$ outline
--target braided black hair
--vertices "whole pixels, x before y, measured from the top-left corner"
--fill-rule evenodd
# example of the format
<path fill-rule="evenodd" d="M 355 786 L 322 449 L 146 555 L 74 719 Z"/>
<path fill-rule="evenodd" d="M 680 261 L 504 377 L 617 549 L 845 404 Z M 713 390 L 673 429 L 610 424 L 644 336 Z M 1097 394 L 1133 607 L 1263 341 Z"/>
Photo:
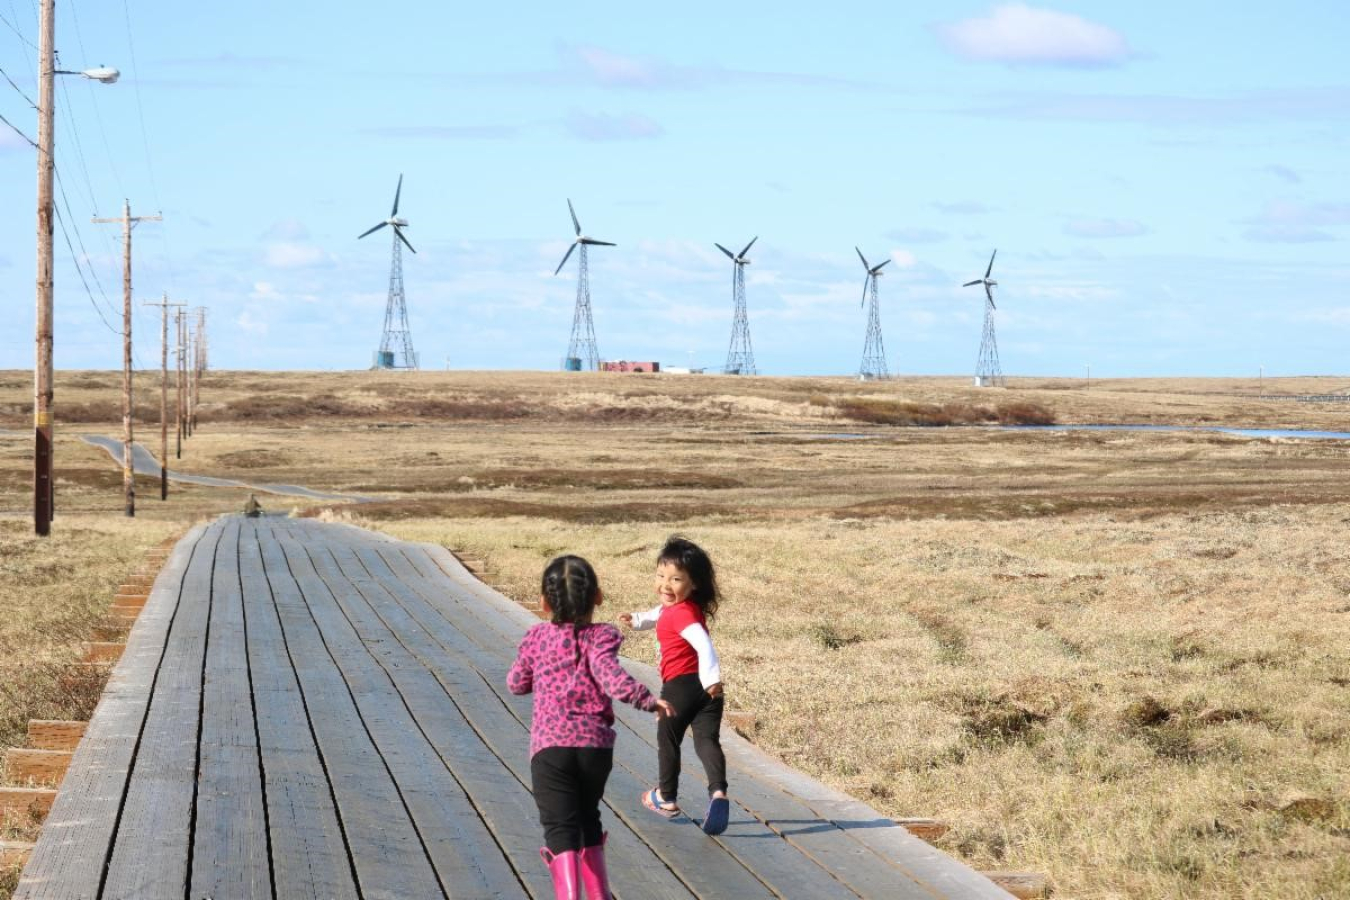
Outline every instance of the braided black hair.
<path fill-rule="evenodd" d="M 696 544 L 678 535 L 668 537 L 657 558 L 657 565 L 668 563 L 682 570 L 694 584 L 690 598 L 709 620 L 714 618 L 721 598 L 712 561 L 706 552 Z"/>
<path fill-rule="evenodd" d="M 592 566 L 583 558 L 573 555 L 564 555 L 553 559 L 544 570 L 541 582 L 541 593 L 547 600 L 552 612 L 552 623 L 557 624 L 576 624 L 589 617 L 594 609 L 600 591 L 598 579 Z"/>

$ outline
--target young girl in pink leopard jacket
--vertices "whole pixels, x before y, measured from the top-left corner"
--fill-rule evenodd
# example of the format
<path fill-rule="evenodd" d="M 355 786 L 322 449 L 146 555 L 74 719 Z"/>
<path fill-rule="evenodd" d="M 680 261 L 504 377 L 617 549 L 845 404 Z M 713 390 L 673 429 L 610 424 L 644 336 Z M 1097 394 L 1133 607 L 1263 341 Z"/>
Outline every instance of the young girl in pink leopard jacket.
<path fill-rule="evenodd" d="M 536 624 L 526 633 L 507 678 L 508 689 L 514 694 L 534 693 L 530 751 L 533 793 L 545 835 L 541 856 L 549 867 L 557 900 L 578 900 L 582 886 L 588 900 L 611 900 L 603 847 L 607 836 L 602 829 L 599 806 L 612 765 L 615 738 L 612 697 L 660 716 L 674 712 L 669 702 L 656 698 L 622 668 L 616 655 L 623 638 L 614 625 L 592 623 L 593 612 L 603 599 L 596 574 L 587 560 L 569 555 L 556 558 L 547 565 L 542 577 L 541 602 L 552 621 Z"/>

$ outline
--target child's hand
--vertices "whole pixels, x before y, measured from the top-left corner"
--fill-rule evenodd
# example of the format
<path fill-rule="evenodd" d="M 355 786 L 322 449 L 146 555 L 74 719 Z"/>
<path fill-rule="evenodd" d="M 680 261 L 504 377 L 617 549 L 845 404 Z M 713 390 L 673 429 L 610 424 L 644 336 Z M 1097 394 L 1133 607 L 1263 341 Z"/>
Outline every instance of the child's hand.
<path fill-rule="evenodd" d="M 631 613 L 622 613 L 618 618 L 621 623 L 625 626 L 631 628 L 633 623 L 633 617 Z"/>
<path fill-rule="evenodd" d="M 720 682 L 712 685 L 705 689 L 707 694 L 712 698 L 715 699 L 723 695 L 723 688 Z"/>
<path fill-rule="evenodd" d="M 658 721 L 663 718 L 668 717 L 674 717 L 676 713 L 675 709 L 671 703 L 664 699 L 657 699 L 655 714 Z"/>

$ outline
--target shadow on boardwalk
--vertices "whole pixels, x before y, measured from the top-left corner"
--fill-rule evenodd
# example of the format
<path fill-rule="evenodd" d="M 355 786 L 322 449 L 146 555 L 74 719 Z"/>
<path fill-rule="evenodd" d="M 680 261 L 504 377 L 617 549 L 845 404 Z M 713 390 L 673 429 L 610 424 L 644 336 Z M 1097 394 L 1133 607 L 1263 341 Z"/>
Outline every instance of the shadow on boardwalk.
<path fill-rule="evenodd" d="M 154 588 L 75 758 L 15 896 L 103 898 L 552 898 L 552 890 L 537 851 L 541 836 L 528 786 L 529 699 L 507 693 L 503 680 L 531 615 L 472 578 L 444 548 L 404 543 L 348 526 L 279 518 L 231 516 L 195 530 L 179 543 Z M 1008 898 L 1008 894 L 859 803 L 776 763 L 731 733 L 724 736 L 733 784 L 732 824 L 724 835 L 710 839 L 688 818 L 665 823 L 641 809 L 637 798 L 657 769 L 649 716 L 619 707 L 619 735 L 604 814 L 615 895 L 623 900 L 678 898 L 923 898 Z M 656 683 L 650 668 L 628 664 L 643 681 Z"/>

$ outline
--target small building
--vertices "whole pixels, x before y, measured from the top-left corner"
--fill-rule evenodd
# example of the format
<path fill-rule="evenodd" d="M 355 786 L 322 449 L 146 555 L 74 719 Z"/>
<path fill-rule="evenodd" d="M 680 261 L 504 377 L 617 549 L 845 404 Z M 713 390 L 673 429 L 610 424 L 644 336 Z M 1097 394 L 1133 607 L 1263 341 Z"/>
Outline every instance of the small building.
<path fill-rule="evenodd" d="M 604 372 L 629 373 L 655 373 L 660 371 L 660 363 L 653 361 L 634 361 L 621 360 L 617 361 L 601 361 L 600 370 Z"/>

